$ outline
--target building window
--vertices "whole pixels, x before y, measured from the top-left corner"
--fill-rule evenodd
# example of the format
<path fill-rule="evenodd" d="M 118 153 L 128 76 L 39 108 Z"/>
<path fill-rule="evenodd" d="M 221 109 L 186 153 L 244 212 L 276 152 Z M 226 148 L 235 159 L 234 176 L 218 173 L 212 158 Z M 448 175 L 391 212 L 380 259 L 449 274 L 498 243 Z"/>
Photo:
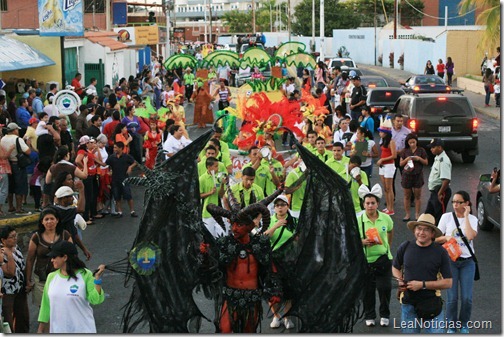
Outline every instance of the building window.
<path fill-rule="evenodd" d="M 0 11 L 5 12 L 7 11 L 7 0 L 0 0 Z"/>
<path fill-rule="evenodd" d="M 94 6 L 94 13 L 105 13 L 105 0 L 84 0 L 84 9 L 85 13 L 93 13 L 93 4 Z"/>

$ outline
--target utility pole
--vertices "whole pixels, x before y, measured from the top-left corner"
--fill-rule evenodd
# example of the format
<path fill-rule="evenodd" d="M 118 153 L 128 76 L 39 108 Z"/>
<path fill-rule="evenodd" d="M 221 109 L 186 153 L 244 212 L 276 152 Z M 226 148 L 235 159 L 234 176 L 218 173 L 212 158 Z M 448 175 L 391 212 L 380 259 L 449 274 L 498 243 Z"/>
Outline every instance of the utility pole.
<path fill-rule="evenodd" d="M 166 15 L 166 55 L 165 59 L 168 59 L 171 55 L 171 48 L 170 33 L 171 27 L 170 16 L 171 4 L 172 4 L 171 0 L 167 0 L 166 3 L 165 11 Z"/>
<path fill-rule="evenodd" d="M 270 32 L 273 32 L 272 17 L 272 11 L 271 0 L 269 5 L 270 9 Z M 0 22 L 1 24 L 1 19 Z"/>
<path fill-rule="evenodd" d="M 377 33 L 377 8 L 376 1 L 378 0 L 374 0 L 374 64 L 376 67 L 377 63 L 377 47 L 376 43 Z"/>
<path fill-rule="evenodd" d="M 208 41 L 207 38 L 207 13 L 206 9 L 207 5 L 207 1 L 205 0 L 204 1 L 204 8 L 203 6 L 204 12 L 204 41 L 206 45 Z"/>
<path fill-rule="evenodd" d="M 325 27 L 324 8 L 324 0 L 320 0 L 320 60 L 324 62 L 324 52 L 325 44 L 324 46 L 325 32 Z"/>
<path fill-rule="evenodd" d="M 287 0 L 287 8 L 288 26 L 288 40 L 290 43 L 291 39 L 291 1 L 289 0 Z"/>
<path fill-rule="evenodd" d="M 210 26 L 209 37 L 210 43 L 213 43 L 212 36 L 212 0 L 209 0 L 209 5 L 208 5 L 210 17 Z"/>
<path fill-rule="evenodd" d="M 393 38 L 396 39 L 397 39 L 397 30 L 398 12 L 398 0 L 394 0 L 394 21 Z"/>
<path fill-rule="evenodd" d="M 315 0 L 312 0 L 312 45 L 314 49 L 315 47 Z"/>
<path fill-rule="evenodd" d="M 106 22 L 106 31 L 110 31 L 111 29 L 111 15 L 110 1 L 112 0 L 105 0 L 105 4 Z"/>
<path fill-rule="evenodd" d="M 253 32 L 255 36 L 256 33 L 256 26 L 255 9 L 255 2 L 256 1 L 252 0 L 252 14 Z"/>

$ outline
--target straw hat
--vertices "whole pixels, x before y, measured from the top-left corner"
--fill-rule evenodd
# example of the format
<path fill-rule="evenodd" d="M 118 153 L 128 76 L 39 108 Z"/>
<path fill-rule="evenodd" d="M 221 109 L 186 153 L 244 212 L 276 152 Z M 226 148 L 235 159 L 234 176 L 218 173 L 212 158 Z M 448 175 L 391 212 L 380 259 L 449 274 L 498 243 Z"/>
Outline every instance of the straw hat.
<path fill-rule="evenodd" d="M 380 125 L 378 129 L 379 132 L 392 133 L 392 123 L 390 118 L 383 118 L 383 116 L 380 116 Z"/>
<path fill-rule="evenodd" d="M 433 215 L 424 213 L 425 214 L 421 214 L 417 221 L 411 221 L 407 223 L 407 226 L 413 233 L 417 225 L 427 226 L 431 228 L 435 231 L 435 236 L 436 238 L 442 236 L 443 234 L 438 228 L 436 225 L 435 219 Z"/>

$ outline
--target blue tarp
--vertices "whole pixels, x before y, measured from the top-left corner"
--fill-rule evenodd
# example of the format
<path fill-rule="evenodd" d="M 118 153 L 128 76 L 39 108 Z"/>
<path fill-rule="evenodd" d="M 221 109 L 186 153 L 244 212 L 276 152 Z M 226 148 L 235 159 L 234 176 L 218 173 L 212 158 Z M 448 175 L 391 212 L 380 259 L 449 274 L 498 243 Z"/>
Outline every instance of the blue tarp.
<path fill-rule="evenodd" d="M 37 50 L 22 42 L 15 39 L 0 35 L 0 44 L 3 48 L 0 48 L 0 72 L 8 71 L 12 71 L 24 69 L 55 65 L 56 63 L 48 57 Z"/>

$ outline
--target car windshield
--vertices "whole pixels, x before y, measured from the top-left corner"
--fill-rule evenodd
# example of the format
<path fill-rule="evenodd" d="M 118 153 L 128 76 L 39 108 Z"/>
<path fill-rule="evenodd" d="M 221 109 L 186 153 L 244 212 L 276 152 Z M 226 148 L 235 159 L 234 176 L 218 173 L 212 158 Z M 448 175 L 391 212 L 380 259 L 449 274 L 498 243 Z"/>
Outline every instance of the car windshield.
<path fill-rule="evenodd" d="M 442 79 L 437 76 L 423 76 L 421 77 L 416 77 L 415 80 L 415 84 L 445 84 Z"/>
<path fill-rule="evenodd" d="M 450 117 L 459 117 L 472 116 L 472 112 L 467 101 L 462 99 L 452 99 L 444 97 L 442 97 L 432 100 L 420 100 L 418 103 L 418 109 L 425 115 L 435 116 Z"/>
<path fill-rule="evenodd" d="M 404 94 L 404 91 L 400 90 L 392 90 L 388 91 L 382 90 L 374 90 L 369 93 L 370 99 L 369 97 L 370 104 L 381 102 L 396 102 L 399 97 Z"/>
<path fill-rule="evenodd" d="M 333 60 L 331 64 L 332 69 L 333 68 L 338 66 L 342 67 L 340 66 L 354 67 L 354 64 L 352 60 Z"/>
<path fill-rule="evenodd" d="M 362 77 L 361 80 L 361 84 L 369 88 L 382 87 L 386 87 L 388 86 L 386 81 L 384 79 L 380 78 L 368 78 Z"/>

